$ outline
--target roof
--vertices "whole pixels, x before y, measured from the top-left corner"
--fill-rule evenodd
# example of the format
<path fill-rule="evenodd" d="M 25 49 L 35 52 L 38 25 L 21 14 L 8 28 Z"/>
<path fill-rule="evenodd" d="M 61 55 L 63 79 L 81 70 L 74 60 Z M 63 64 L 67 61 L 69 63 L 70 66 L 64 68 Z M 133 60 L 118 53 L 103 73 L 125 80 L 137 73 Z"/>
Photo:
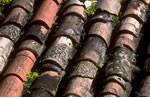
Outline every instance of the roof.
<path fill-rule="evenodd" d="M 2 19 L 1 18 L 0 33 L 0 80 L 0 96 L 7 97 L 17 97 L 21 96 L 42 97 L 56 96 L 77 97 L 89 97 L 98 96 L 109 97 L 132 96 L 150 96 L 150 65 L 149 52 L 150 54 L 149 39 L 149 8 L 150 0 L 98 0 L 94 9 L 91 8 L 95 5 L 88 7 L 88 2 L 84 3 L 86 0 L 13 0 L 9 5 L 1 7 Z M 37 72 L 35 74 L 29 72 Z M 87 13 L 88 11 L 92 12 Z"/>

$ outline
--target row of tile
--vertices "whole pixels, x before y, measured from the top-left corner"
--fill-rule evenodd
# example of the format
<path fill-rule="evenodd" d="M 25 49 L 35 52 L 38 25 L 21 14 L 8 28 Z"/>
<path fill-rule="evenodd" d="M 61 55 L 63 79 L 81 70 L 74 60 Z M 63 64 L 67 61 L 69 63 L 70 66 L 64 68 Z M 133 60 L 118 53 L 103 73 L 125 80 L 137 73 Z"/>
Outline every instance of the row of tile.
<path fill-rule="evenodd" d="M 2 24 L 0 28 L 0 33 L 1 35 L 0 40 L 1 51 L 0 49 L 1 73 L 3 72 L 0 85 L 0 96 L 10 96 L 8 97 L 17 96 L 21 96 L 23 89 L 23 83 L 27 81 L 27 73 L 31 71 L 37 61 L 37 67 L 40 75 L 30 88 L 31 92 L 30 96 L 56 96 L 60 87 L 62 81 L 66 78 L 67 83 L 63 89 L 61 96 L 65 96 L 69 97 L 73 96 L 77 97 L 78 96 L 95 96 L 95 85 L 99 86 L 97 88 L 101 89 L 98 96 L 129 96 L 132 89 L 131 83 L 134 78 L 132 74 L 135 69 L 136 65 L 136 53 L 137 49 L 140 39 L 140 32 L 143 25 L 147 20 L 148 7 L 150 0 L 130 0 L 126 9 L 124 13 L 121 18 L 121 22 L 118 26 L 117 30 L 114 34 L 113 31 L 116 26 L 115 19 L 119 15 L 121 8 L 121 4 L 120 0 L 98 0 L 96 7 L 96 13 L 90 20 L 85 13 L 85 9 L 84 0 L 68 0 L 64 1 L 60 0 L 43 0 L 40 6 L 29 24 L 27 32 L 24 35 L 21 43 L 17 49 L 16 54 L 11 62 L 5 71 L 4 70 L 5 66 L 6 68 L 8 58 L 13 50 L 14 45 L 15 45 L 21 36 L 21 30 L 26 24 L 28 20 L 28 15 L 33 12 L 34 4 L 38 1 L 32 0 L 13 0 L 10 6 L 10 10 L 9 14 L 6 18 Z M 61 21 L 59 21 L 59 27 L 55 27 L 56 31 L 50 33 L 54 33 L 52 37 L 52 42 L 47 42 L 52 44 L 46 47 L 46 42 L 50 34 L 49 30 L 51 29 L 55 19 L 60 6 L 64 2 L 66 3 L 61 7 L 59 17 Z M 105 68 L 105 73 L 103 83 L 103 87 L 100 87 L 99 83 L 95 84 L 97 74 L 98 74 L 101 69 Z M 82 38 L 84 30 L 84 27 L 87 21 L 89 21 L 90 27 L 85 40 L 83 44 Z M 149 78 L 146 78 L 143 88 L 142 88 L 139 96 L 149 96 L 144 87 L 148 87 Z M 110 48 L 112 50 L 109 54 L 111 55 L 105 66 L 104 65 L 106 58 L 106 53 L 108 50 L 111 41 L 114 41 Z M 71 62 L 71 70 L 69 70 L 69 75 L 65 77 L 67 69 Z M 80 45 L 82 45 L 80 50 Z M 73 58 L 76 56 L 75 60 Z"/>

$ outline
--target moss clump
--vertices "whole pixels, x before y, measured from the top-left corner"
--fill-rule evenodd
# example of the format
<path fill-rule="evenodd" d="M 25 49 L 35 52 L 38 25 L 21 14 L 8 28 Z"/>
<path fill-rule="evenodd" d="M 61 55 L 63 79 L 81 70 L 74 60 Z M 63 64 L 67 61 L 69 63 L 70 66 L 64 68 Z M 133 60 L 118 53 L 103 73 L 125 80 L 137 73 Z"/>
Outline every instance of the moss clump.
<path fill-rule="evenodd" d="M 24 88 L 25 92 L 26 92 L 30 94 L 30 91 L 28 90 L 36 78 L 37 79 L 39 76 L 40 75 L 36 72 L 29 72 L 27 75 L 28 81 L 24 83 Z"/>
<path fill-rule="evenodd" d="M 11 0 L 1 0 L 0 5 L 1 6 L 5 6 L 11 3 L 13 1 Z"/>
<path fill-rule="evenodd" d="M 120 23 L 119 16 L 116 16 L 115 19 L 115 23 L 118 24 Z"/>
<path fill-rule="evenodd" d="M 94 15 L 96 11 L 95 6 L 96 8 L 96 3 L 98 2 L 94 2 L 88 7 L 87 8 L 85 11 L 85 13 L 89 16 Z"/>

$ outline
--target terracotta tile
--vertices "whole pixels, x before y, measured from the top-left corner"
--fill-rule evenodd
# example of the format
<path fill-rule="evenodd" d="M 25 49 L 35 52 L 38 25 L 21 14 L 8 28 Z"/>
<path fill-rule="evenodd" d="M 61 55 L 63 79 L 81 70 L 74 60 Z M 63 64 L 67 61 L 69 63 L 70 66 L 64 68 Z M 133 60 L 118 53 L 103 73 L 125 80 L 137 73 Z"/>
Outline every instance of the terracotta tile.
<path fill-rule="evenodd" d="M 72 68 L 73 71 L 72 72 L 69 76 L 69 78 L 78 77 L 80 76 L 81 77 L 94 79 L 96 76 L 98 69 L 94 64 L 88 61 L 81 61 L 77 63 L 75 67 Z"/>
<path fill-rule="evenodd" d="M 80 44 L 81 40 L 82 32 L 84 28 L 83 27 L 85 23 L 82 18 L 79 17 L 75 15 L 68 15 L 70 16 L 66 16 L 64 19 L 64 20 L 56 32 L 57 33 L 53 36 L 57 37 L 61 36 L 65 36 L 69 38 L 74 42 L 72 43 L 78 44 L 76 45 Z"/>
<path fill-rule="evenodd" d="M 107 24 L 108 23 L 109 25 L 109 22 L 113 24 L 115 23 L 116 16 L 115 15 L 104 12 L 100 12 L 102 13 L 99 13 L 92 17 L 90 21 L 91 23 L 91 24 L 99 22 L 106 23 Z M 113 26 L 114 28 L 114 25 Z"/>
<path fill-rule="evenodd" d="M 13 44 L 14 45 L 12 41 L 4 37 L 0 37 L 0 74 L 1 74 L 6 66 L 6 62 L 8 61 L 8 58 L 13 48 Z"/>
<path fill-rule="evenodd" d="M 144 0 L 142 1 L 146 3 L 146 4 L 150 4 L 150 0 Z"/>
<path fill-rule="evenodd" d="M 101 9 L 99 10 L 105 11 L 109 13 L 113 14 L 117 16 L 119 13 L 121 7 L 120 0 L 102 0 L 98 1 L 98 2 L 96 6 L 96 9 Z"/>
<path fill-rule="evenodd" d="M 0 36 L 1 34 L 2 36 L 7 38 L 13 41 L 11 42 L 15 42 L 14 43 L 18 41 L 21 35 L 21 33 L 20 35 L 21 29 L 20 28 L 14 25 L 4 25 L 6 26 L 2 26 L 0 29 L 0 34 L 1 32 Z"/>
<path fill-rule="evenodd" d="M 67 1 L 62 9 L 64 9 L 64 10 L 70 6 L 76 5 L 83 6 L 84 6 L 84 3 L 83 2 L 85 1 L 81 0 L 83 1 L 79 0 L 65 0 Z"/>
<path fill-rule="evenodd" d="M 105 42 L 99 38 L 97 37 L 91 37 L 89 38 L 88 38 L 85 44 L 80 53 L 78 59 L 77 57 L 77 61 L 82 61 L 86 60 L 90 61 L 94 64 L 99 68 L 102 68 L 103 66 L 102 62 L 104 62 L 104 56 L 107 48 Z"/>
<path fill-rule="evenodd" d="M 122 94 L 124 93 L 124 89 L 117 83 L 113 82 L 109 82 L 109 84 L 108 82 L 104 89 L 102 93 L 102 96 L 106 96 L 104 97 L 109 96 L 113 96 L 120 97 L 120 95 L 123 96 Z"/>
<path fill-rule="evenodd" d="M 10 24 L 10 23 L 20 27 L 24 27 L 25 23 L 26 24 L 28 17 L 28 16 L 27 12 L 23 9 L 19 7 L 16 7 L 12 9 L 12 10 L 7 17 L 3 24 Z"/>
<path fill-rule="evenodd" d="M 135 61 L 136 58 L 134 57 L 136 57 L 133 51 L 131 50 L 127 47 L 122 47 L 120 48 L 116 48 L 116 50 L 114 50 L 114 54 L 110 57 L 110 60 L 109 60 L 105 69 L 105 74 L 106 78 L 108 76 L 108 77 L 112 75 L 115 75 L 123 77 L 121 78 L 127 81 L 131 82 L 132 76 L 132 71 L 131 67 L 135 66 L 131 64 L 133 64 L 137 61 Z M 124 84 L 124 82 L 122 83 L 120 84 Z M 119 80 L 122 82 L 121 79 Z M 115 79 L 117 79 L 116 77 Z M 106 80 L 108 79 L 104 79 Z M 124 87 L 126 87 L 125 85 Z"/>
<path fill-rule="evenodd" d="M 123 33 L 127 33 L 127 32 L 131 34 L 136 37 L 138 37 L 140 33 L 142 25 L 134 18 L 132 17 L 128 17 L 122 20 L 120 25 L 119 32 Z"/>
<path fill-rule="evenodd" d="M 63 15 L 74 14 L 80 16 L 85 22 L 87 20 L 87 16 L 85 12 L 85 10 L 83 6 L 76 5 L 72 5 L 74 6 L 71 6 L 65 11 Z"/>
<path fill-rule="evenodd" d="M 32 86 L 31 89 L 31 95 L 29 96 L 34 96 L 34 97 L 37 96 L 41 96 L 45 97 L 50 96 L 55 96 L 56 94 L 57 89 L 60 81 L 61 81 L 61 77 L 57 72 L 53 71 L 47 71 L 43 73 L 40 75 L 40 76 L 35 82 Z M 42 92 L 38 92 L 42 90 L 43 90 Z M 38 93 L 35 95 L 36 91 Z M 45 93 L 47 92 L 50 94 Z"/>
<path fill-rule="evenodd" d="M 49 61 L 47 62 L 50 63 L 55 64 L 57 65 L 64 70 L 66 69 L 64 68 L 66 68 L 69 61 L 69 58 L 70 60 L 73 56 L 73 53 L 74 49 L 72 41 L 68 38 L 66 37 L 58 37 L 51 46 L 48 50 L 47 53 L 46 53 L 41 61 L 41 63 Z"/>
<path fill-rule="evenodd" d="M 30 97 L 54 97 L 48 93 L 50 92 L 48 92 L 44 91 L 46 90 L 40 89 L 34 89 L 34 93 L 33 91 L 30 95 Z"/>
<path fill-rule="evenodd" d="M 146 15 L 146 14 L 148 10 L 148 6 L 145 5 L 142 1 L 136 0 L 131 0 L 127 8 L 127 9 L 123 15 L 123 17 L 126 17 L 131 16 L 138 20 L 140 23 L 146 22 L 146 18 L 147 20 Z"/>
<path fill-rule="evenodd" d="M 54 19 L 56 15 L 58 9 L 58 5 L 54 2 L 56 1 L 50 0 L 43 0 L 43 1 L 34 18 L 31 23 L 31 24 L 35 22 L 39 22 L 38 21 L 42 22 L 42 26 L 43 25 L 47 28 L 51 28 L 54 21 Z"/>
<path fill-rule="evenodd" d="M 0 89 L 0 96 L 3 97 L 17 97 L 21 96 L 21 95 L 23 88 L 23 83 L 18 77 L 11 75 L 13 76 L 8 76 L 1 82 Z"/>
<path fill-rule="evenodd" d="M 115 47 L 119 47 L 126 46 L 130 48 L 131 50 L 136 51 L 139 40 L 135 37 L 133 35 L 126 33 L 128 34 L 121 34 L 118 38 L 116 42 Z"/>
<path fill-rule="evenodd" d="M 65 70 L 70 60 L 71 60 L 75 53 L 76 52 L 75 45 L 78 45 L 80 42 L 81 37 L 81 33 L 83 30 L 84 23 L 83 18 L 86 18 L 85 17 L 84 8 L 83 6 L 79 6 L 73 5 L 75 6 L 70 6 L 68 10 L 67 8 L 64 13 L 65 15 L 63 18 L 64 19 L 56 32 L 57 33 L 53 36 L 55 37 L 53 42 L 51 46 L 50 46 L 48 50 L 42 58 L 40 62 L 39 68 L 42 68 L 39 70 L 43 72 L 41 75 L 33 85 L 32 88 L 32 92 L 31 96 L 34 96 L 35 92 L 39 92 L 41 88 L 43 90 L 41 95 L 44 96 L 48 96 L 46 92 L 48 92 L 50 96 L 55 96 L 58 89 L 59 84 L 62 79 L 63 75 L 64 77 L 65 72 L 61 70 Z M 47 79 L 50 81 L 47 83 L 45 82 L 43 78 Z M 60 73 L 55 76 L 54 75 L 53 77 L 54 73 Z M 56 81 L 53 83 L 48 84 L 51 81 Z M 77 10 L 81 10 L 79 11 L 77 13 Z M 66 15 L 67 13 L 69 15 Z M 83 16 L 84 14 L 84 17 Z"/>
<path fill-rule="evenodd" d="M 49 33 L 48 29 L 47 29 L 42 25 L 35 24 L 37 25 L 32 25 L 29 29 L 25 36 L 24 35 L 24 40 L 28 39 L 30 39 L 28 38 L 33 39 L 42 45 L 43 43 L 44 45 L 48 37 Z"/>
<path fill-rule="evenodd" d="M 104 22 L 97 22 L 92 25 L 88 34 L 90 36 L 97 36 L 104 40 L 108 48 L 109 46 L 110 40 L 113 28 L 112 23 L 110 22 L 102 23 Z"/>
<path fill-rule="evenodd" d="M 77 78 L 73 78 L 69 83 L 65 91 L 64 96 L 68 96 L 66 97 L 72 96 L 76 96 L 77 97 L 79 96 L 82 97 L 80 96 L 85 97 L 92 97 L 92 94 L 90 92 L 90 87 L 92 83 L 92 79 L 79 77 L 75 77 Z"/>
<path fill-rule="evenodd" d="M 23 8 L 24 10 L 28 12 L 32 12 L 33 10 L 35 0 L 13 0 L 13 1 L 10 6 L 11 9 L 17 7 Z"/>
<path fill-rule="evenodd" d="M 9 97 L 16 97 L 21 96 L 23 89 L 23 82 L 27 81 L 26 74 L 31 71 L 37 60 L 37 69 L 40 73 L 40 75 L 31 87 L 31 97 L 52 97 L 56 96 L 79 97 L 91 97 L 98 93 L 95 90 L 96 86 L 100 86 L 99 88 L 101 91 L 98 96 L 108 97 L 129 96 L 133 86 L 131 84 L 134 78 L 133 72 L 135 69 L 137 48 L 141 37 L 140 33 L 144 23 L 147 22 L 148 7 L 150 0 L 130 0 L 128 5 L 122 17 L 120 17 L 121 22 L 119 25 L 115 26 L 115 20 L 119 14 L 121 6 L 124 7 L 127 5 L 121 4 L 120 0 L 98 0 L 96 8 L 97 10 L 95 16 L 86 16 L 85 9 L 84 0 L 43 0 L 36 12 L 31 22 L 28 20 L 28 16 L 34 9 L 34 4 L 38 0 L 13 0 L 9 7 L 10 12 L 6 13 L 6 18 L 0 28 L 0 64 L 1 62 L 0 71 L 0 75 L 5 67 L 6 69 L 3 75 L 1 75 L 0 90 L 0 96 Z M 150 96 L 149 87 L 150 79 L 148 73 L 145 79 L 143 79 L 141 87 L 138 93 L 138 96 Z M 95 84 L 95 80 L 97 75 L 102 68 L 105 68 L 105 78 L 99 80 L 104 82 L 103 87 L 101 87 L 99 83 Z M 9 60 L 9 56 L 13 50 L 13 47 L 16 53 L 16 55 L 10 63 L 8 67 L 5 66 Z M 144 67 L 144 72 L 149 73 L 149 58 L 147 58 Z M 54 22 L 56 27 L 52 28 L 54 35 L 49 35 L 49 32 Z M 83 42 L 82 37 L 84 32 L 88 32 L 85 40 Z M 53 38 L 49 41 L 53 44 L 45 43 L 48 37 Z M 56 14 L 59 9 L 61 10 L 57 21 L 54 21 L 57 19 Z M 22 41 L 20 45 L 16 44 L 19 39 Z M 24 35 L 20 34 L 23 31 L 28 32 Z M 64 88 L 62 82 L 67 81 Z M 113 33 L 114 27 L 118 30 Z M 72 66 L 71 70 L 65 69 Z M 29 29 L 24 28 L 25 24 Z M 69 62 L 73 65 L 68 66 Z M 110 44 L 110 38 L 111 40 L 113 44 Z M 116 34 L 116 36 L 112 36 L 112 34 Z M 111 53 L 108 49 L 112 49 Z M 109 58 L 107 62 L 107 54 Z M 68 72 L 65 78 L 66 71 Z M 65 2 L 66 4 L 60 5 Z M 41 53 L 45 50 L 44 54 Z M 23 39 L 20 39 L 21 35 Z"/>
<path fill-rule="evenodd" d="M 36 60 L 36 59 L 33 53 L 27 50 L 23 50 L 25 51 L 20 51 L 20 52 L 16 54 L 16 56 L 12 63 L 10 64 L 8 69 L 6 71 L 3 76 L 11 75 L 15 75 L 19 77 L 22 81 L 27 81 L 27 77 L 26 76 L 28 72 L 30 72 Z"/>

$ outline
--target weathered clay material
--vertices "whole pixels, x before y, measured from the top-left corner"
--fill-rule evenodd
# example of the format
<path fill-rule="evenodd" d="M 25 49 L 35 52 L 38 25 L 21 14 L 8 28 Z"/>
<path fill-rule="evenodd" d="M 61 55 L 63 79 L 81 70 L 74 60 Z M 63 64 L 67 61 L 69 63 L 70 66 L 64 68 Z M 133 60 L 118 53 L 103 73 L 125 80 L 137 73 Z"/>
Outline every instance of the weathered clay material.
<path fill-rule="evenodd" d="M 83 61 L 87 60 L 92 62 L 94 64 L 99 68 L 102 68 L 103 67 L 103 63 L 101 62 L 104 62 L 104 58 L 105 54 L 107 48 L 105 42 L 99 38 L 97 37 L 90 37 L 86 42 L 84 47 L 83 47 L 79 56 L 77 59 L 77 61 Z"/>
<path fill-rule="evenodd" d="M 51 46 L 48 50 L 47 52 L 41 61 L 41 63 L 48 62 L 54 64 L 58 64 L 56 65 L 60 66 L 64 71 L 69 61 L 73 56 L 73 53 L 74 49 L 72 41 L 68 38 L 66 37 L 58 37 L 56 40 Z"/>
<path fill-rule="evenodd" d="M 25 10 L 19 7 L 14 7 L 16 8 L 12 8 L 9 14 L 6 18 L 6 19 L 0 29 L 0 34 L 2 37 L 0 39 L 0 48 L 1 46 L 0 51 L 1 55 L 0 60 L 1 64 L 2 64 L 0 68 L 1 68 L 0 71 L 1 72 L 3 71 L 5 66 L 6 66 L 7 62 L 7 60 L 13 48 L 15 42 L 16 43 L 18 41 L 21 35 L 21 27 L 22 27 L 26 24 L 27 18 L 27 14 Z M 33 2 L 34 4 L 34 1 Z"/>
<path fill-rule="evenodd" d="M 31 93 L 32 91 L 35 96 L 33 97 L 38 96 L 44 97 L 51 96 L 55 96 L 56 94 L 57 89 L 62 77 L 62 76 L 57 73 L 58 72 L 52 71 L 47 71 L 43 73 L 42 73 L 38 79 L 36 80 L 34 84 L 31 88 Z M 34 92 L 37 92 L 41 90 L 45 90 L 42 92 L 40 92 L 35 95 Z M 32 92 L 30 96 L 34 96 L 32 94 Z"/>
<path fill-rule="evenodd" d="M 22 8 L 26 11 L 28 12 L 32 12 L 33 10 L 33 8 L 35 0 L 13 0 L 10 6 L 10 9 L 12 9 L 16 7 L 18 7 Z"/>
<path fill-rule="evenodd" d="M 47 38 L 49 34 L 48 30 L 43 26 L 41 25 L 34 25 L 30 27 L 24 38 L 25 40 L 32 39 L 33 39 L 42 45 L 43 44 L 44 44 L 47 39 Z"/>
<path fill-rule="evenodd" d="M 113 14 L 117 16 L 119 13 L 121 7 L 120 2 L 120 0 L 99 0 L 97 3 L 96 7 L 97 11 L 98 9 L 102 11 L 105 11 L 109 13 Z M 109 5 L 109 6 L 108 7 L 108 5 Z"/>
<path fill-rule="evenodd" d="M 64 10 L 69 7 L 73 5 L 85 6 L 84 5 L 84 4 L 85 3 L 81 2 L 85 0 L 80 1 L 82 0 L 68 0 L 64 6 L 63 8 Z"/>
<path fill-rule="evenodd" d="M 129 4 L 126 11 L 123 15 L 123 18 L 126 17 L 130 16 L 136 19 L 141 23 L 146 22 L 146 18 L 147 20 L 146 15 L 146 14 L 148 10 L 148 6 L 144 4 L 141 0 L 131 0 L 129 3 Z"/>
<path fill-rule="evenodd" d="M 135 69 L 136 59 L 136 55 L 135 53 L 139 44 L 141 27 L 144 26 L 141 24 L 147 20 L 146 16 L 148 9 L 147 5 L 145 5 L 142 1 L 138 0 L 131 0 L 128 5 L 127 9 L 124 14 L 119 28 L 118 36 L 116 39 L 115 44 L 113 48 L 114 50 L 112 54 L 111 53 L 111 58 L 109 59 L 105 68 L 105 76 L 104 87 L 100 94 L 100 95 L 105 96 L 128 96 L 130 95 L 132 88 L 131 83 L 134 78 L 133 76 L 132 78 L 133 72 Z M 145 82 L 144 89 L 146 89 L 149 87 L 145 88 L 147 84 Z"/>
<path fill-rule="evenodd" d="M 57 37 L 60 36 L 65 36 L 70 38 L 74 43 L 78 43 L 79 44 L 81 39 L 82 31 L 83 31 L 84 21 L 80 18 L 75 15 L 69 15 L 71 16 L 67 16 L 64 20 L 60 27 L 57 31 L 55 36 Z"/>
<path fill-rule="evenodd" d="M 48 92 L 44 91 L 46 90 L 40 89 L 34 89 L 34 92 L 31 93 L 30 97 L 54 97 L 48 93 L 50 92 Z"/>
<path fill-rule="evenodd" d="M 11 64 L 10 64 L 8 69 L 7 69 L 3 75 L 3 77 L 5 77 L 9 76 L 14 75 L 19 78 L 19 79 L 23 81 L 27 81 L 27 77 L 26 76 L 28 72 L 30 72 L 36 60 L 36 58 L 33 53 L 27 50 L 23 50 L 25 51 L 22 51 L 17 54 L 16 54 L 15 58 Z M 9 93 L 8 91 L 7 93 Z"/>
<path fill-rule="evenodd" d="M 110 96 L 120 97 L 120 95 L 123 96 L 125 95 L 123 95 L 125 90 L 117 83 L 111 82 L 109 82 L 105 87 L 103 91 L 101 96 L 102 96 L 106 97 L 112 95 Z M 105 96 L 105 94 L 106 94 L 106 95 Z"/>
<path fill-rule="evenodd" d="M 17 77 L 12 75 L 12 76 L 5 77 L 5 79 L 1 82 L 0 89 L 0 97 L 12 97 L 21 96 L 21 95 L 23 88 L 23 82 Z"/>
<path fill-rule="evenodd" d="M 29 25 L 31 26 L 28 31 L 26 35 L 25 34 L 24 39 L 23 41 L 19 47 L 18 52 L 15 57 L 15 58 L 9 66 L 5 73 L 3 75 L 2 86 L 0 83 L 0 85 L 2 88 L 0 92 L 2 95 L 4 92 L 4 96 L 12 96 L 17 97 L 21 96 L 21 94 L 23 90 L 23 82 L 28 80 L 26 76 L 28 72 L 31 72 L 31 70 L 36 61 L 36 59 L 40 56 L 44 49 L 45 42 L 47 38 L 49 33 L 45 25 L 44 26 L 41 24 L 37 24 L 35 25 Z M 16 11 L 15 9 L 17 9 L 19 12 L 14 12 L 12 15 L 8 16 L 8 22 L 17 22 L 13 25 L 7 25 L 1 27 L 2 34 L 5 38 L 5 36 L 11 39 L 11 40 L 7 39 L 8 40 L 3 39 L 3 44 L 5 43 L 7 45 L 3 45 L 3 46 L 5 51 L 2 51 L 3 55 L 2 55 L 6 63 L 5 56 L 10 53 L 11 52 L 7 50 L 12 50 L 13 45 L 12 39 L 15 43 L 17 41 L 20 36 L 20 28 L 18 28 L 16 27 L 19 25 L 23 25 L 20 23 L 27 18 L 23 17 L 24 14 L 23 13 L 26 13 L 25 11 L 22 13 L 19 9 L 23 10 L 24 9 L 21 5 L 23 2 L 28 4 L 30 4 L 31 7 L 34 0 L 30 0 L 31 2 L 22 1 L 24 2 L 19 1 L 15 0 L 15 4 L 13 5 L 13 9 Z M 36 13 L 39 15 L 47 17 L 48 14 L 48 18 L 51 17 L 52 17 L 52 21 L 57 11 L 54 12 L 54 14 L 51 15 L 51 13 L 42 15 L 40 15 L 44 13 Z M 46 9 L 52 10 L 54 8 L 48 9 L 50 8 L 45 5 L 45 6 L 43 5 L 48 3 L 45 3 L 39 8 L 43 9 L 43 8 L 47 11 Z M 57 4 L 53 1 L 47 0 L 45 0 L 42 2 L 47 1 L 54 2 L 54 4 L 50 2 L 50 6 L 54 7 Z M 19 14 L 23 15 L 18 18 L 18 20 L 14 20 L 15 15 L 14 14 L 21 15 Z M 48 24 L 52 25 L 52 22 L 50 21 L 44 20 L 43 22 L 46 24 Z M 10 41 L 12 44 L 12 45 L 8 45 L 11 43 L 7 43 Z M 13 81 L 13 83 L 11 82 L 7 82 L 9 81 Z M 25 10 L 31 10 L 29 9 L 31 8 L 27 9 Z M 14 25 L 18 24 L 17 26 L 14 26 Z M 3 87 L 6 88 L 6 89 L 3 89 Z M 8 88 L 10 89 L 8 91 L 7 87 Z M 47 13 L 51 12 L 53 11 L 50 11 Z M 13 77 L 14 79 L 10 78 Z M 21 8 L 19 8 L 20 6 Z M 13 12 L 13 10 L 11 11 Z M 60 0 L 59 1 L 60 3 Z M 9 35 L 6 35 L 7 34 Z M 8 53 L 5 53 L 6 52 Z M 8 84 L 5 84 L 6 83 Z"/>
<path fill-rule="evenodd" d="M 7 58 L 8 58 L 10 54 L 13 49 L 13 47 L 14 43 L 10 40 L 4 37 L 0 37 L 0 75 L 2 73 L 5 67 L 7 62 Z"/>
<path fill-rule="evenodd" d="M 63 76 L 64 75 L 64 71 L 62 71 L 62 68 L 57 64 L 48 63 L 50 62 L 48 61 L 46 62 L 40 63 L 40 67 L 39 65 L 38 70 L 41 72 L 49 71 L 50 70 L 58 72 L 59 74 Z"/>
<path fill-rule="evenodd" d="M 128 32 L 134 36 L 137 37 L 139 36 L 141 28 L 142 25 L 134 18 L 132 17 L 128 17 L 122 20 L 120 25 L 119 32 L 123 33 L 127 33 Z"/>
<path fill-rule="evenodd" d="M 20 27 L 24 27 L 25 23 L 26 24 L 28 17 L 28 16 L 27 12 L 23 9 L 19 7 L 14 7 L 16 8 L 13 8 L 11 12 L 9 14 L 6 19 L 3 23 L 3 25 L 6 24 L 13 24 Z"/>
<path fill-rule="evenodd" d="M 97 15 L 92 18 L 91 21 L 91 27 L 89 33 L 85 42 L 78 56 L 74 62 L 75 62 L 75 66 L 74 64 L 72 71 L 73 70 L 69 76 L 69 81 L 66 88 L 64 94 L 63 92 L 63 96 L 71 97 L 74 96 L 79 97 L 77 96 L 88 97 L 94 96 L 93 95 L 92 89 L 93 90 L 92 84 L 96 76 L 96 74 L 99 67 L 100 70 L 103 66 L 106 51 L 109 44 L 110 39 L 113 28 L 114 28 L 112 22 L 114 22 L 115 18 L 113 17 L 116 15 L 118 15 L 119 11 L 115 11 L 119 9 L 120 11 L 120 1 L 115 1 L 115 5 L 114 2 L 114 1 L 110 3 L 106 0 L 101 1 L 99 0 L 98 2 L 97 9 Z M 100 14 L 101 11 L 98 11 L 99 9 L 101 10 L 103 9 L 101 9 L 102 4 L 104 6 L 103 4 L 100 3 L 105 3 L 105 8 L 109 6 L 112 8 L 116 6 L 117 3 L 119 6 L 119 8 L 103 10 L 104 12 Z M 106 16 L 108 17 L 103 17 Z M 107 4 L 108 2 L 108 6 Z M 111 13 L 113 14 L 110 14 Z"/>
<path fill-rule="evenodd" d="M 11 40 L 15 43 L 16 42 L 17 42 L 21 35 L 21 33 L 20 35 L 21 29 L 20 28 L 14 25 L 4 25 L 6 26 L 2 26 L 0 29 L 0 35 L 10 39 Z"/>
<path fill-rule="evenodd" d="M 110 62 L 110 59 L 107 65 L 105 71 L 106 69 L 106 76 L 116 75 L 120 76 L 124 79 L 131 82 L 132 68 L 134 67 L 132 67 L 135 62 L 135 56 L 133 52 L 130 52 L 132 51 L 126 48 L 118 48 L 113 55 Z"/>
<path fill-rule="evenodd" d="M 142 1 L 146 3 L 146 4 L 150 4 L 150 0 L 144 0 Z"/>
<path fill-rule="evenodd" d="M 94 79 L 96 75 L 98 68 L 92 63 L 88 61 L 83 61 L 79 62 L 76 66 L 73 67 L 73 71 L 69 76 L 70 78 L 77 77 L 89 78 Z"/>
<path fill-rule="evenodd" d="M 56 96 L 56 93 L 61 80 L 65 73 L 65 70 L 69 62 L 72 58 L 76 52 L 76 45 L 77 47 L 80 43 L 81 35 L 82 35 L 81 33 L 83 30 L 84 22 L 83 17 L 84 19 L 85 18 L 84 11 L 84 7 L 82 6 L 78 6 L 70 4 L 73 6 L 68 5 L 70 6 L 67 7 L 71 9 L 66 9 L 64 13 L 63 20 L 55 35 L 54 36 L 54 40 L 52 44 L 48 49 L 44 56 L 42 57 L 40 61 L 39 70 L 42 74 L 40 76 L 33 85 L 32 84 L 31 91 L 32 91 L 31 96 Z M 36 95 L 39 91 L 43 91 L 41 93 Z M 76 1 L 74 0 L 69 0 L 72 1 Z M 77 10 L 80 10 L 78 13 Z M 84 14 L 84 17 L 83 16 Z M 48 81 L 45 81 L 46 80 Z"/>
<path fill-rule="evenodd" d="M 125 46 L 130 48 L 131 50 L 136 51 L 137 49 L 137 47 L 139 43 L 139 39 L 138 38 L 133 36 L 133 35 L 126 33 L 122 34 L 118 37 L 118 38 L 116 42 L 115 47 L 120 47 Z"/>
<path fill-rule="evenodd" d="M 115 18 L 115 16 L 111 14 L 105 13 L 99 13 L 99 14 L 94 16 L 94 17 L 91 18 L 91 22 L 93 23 L 94 22 L 98 22 L 98 21 L 106 23 L 107 22 L 114 22 Z"/>
<path fill-rule="evenodd" d="M 74 14 L 79 16 L 80 17 L 85 21 L 87 20 L 87 17 L 85 11 L 84 6 L 74 5 L 72 6 L 71 6 L 65 11 L 63 15 L 66 16 L 64 15 Z"/>
<path fill-rule="evenodd" d="M 38 23 L 38 22 L 43 24 L 41 25 L 44 25 L 47 29 L 51 28 L 54 21 L 54 16 L 55 18 L 58 8 L 58 6 L 54 0 L 43 0 L 43 1 L 34 18 L 31 23 L 32 24 L 37 23 Z"/>
<path fill-rule="evenodd" d="M 26 41 L 22 42 L 18 49 L 18 51 L 25 50 L 29 50 L 33 52 L 35 56 L 36 54 L 36 57 L 39 57 L 43 51 L 44 49 L 44 45 L 42 45 L 36 41 L 34 40 L 29 40 L 31 39 L 27 40 L 24 40 Z"/>
<path fill-rule="evenodd" d="M 91 92 L 90 94 L 90 90 L 92 83 L 92 79 L 87 78 L 75 77 L 71 80 L 70 80 L 68 85 L 63 96 L 68 96 L 66 97 L 73 96 L 80 97 L 78 96 L 82 97 L 80 96 L 85 97 L 92 97 Z"/>
<path fill-rule="evenodd" d="M 102 95 L 112 94 L 118 96 L 129 96 L 130 93 L 132 88 L 131 88 L 132 72 L 132 71 L 134 67 L 135 61 L 136 63 L 135 59 L 135 55 L 134 52 L 129 49 L 125 47 L 120 47 L 122 48 L 116 48 L 116 49 L 108 62 L 106 67 L 105 70 L 105 75 L 107 78 L 105 79 L 105 83 L 106 83 L 104 87 L 104 88 L 100 94 L 100 95 L 104 96 Z"/>
<path fill-rule="evenodd" d="M 90 36 L 95 36 L 99 37 L 99 38 L 104 40 L 108 48 L 111 36 L 111 33 L 113 29 L 112 23 L 110 22 L 102 23 L 104 22 L 98 22 L 96 23 L 95 23 L 92 25 L 88 34 Z"/>

